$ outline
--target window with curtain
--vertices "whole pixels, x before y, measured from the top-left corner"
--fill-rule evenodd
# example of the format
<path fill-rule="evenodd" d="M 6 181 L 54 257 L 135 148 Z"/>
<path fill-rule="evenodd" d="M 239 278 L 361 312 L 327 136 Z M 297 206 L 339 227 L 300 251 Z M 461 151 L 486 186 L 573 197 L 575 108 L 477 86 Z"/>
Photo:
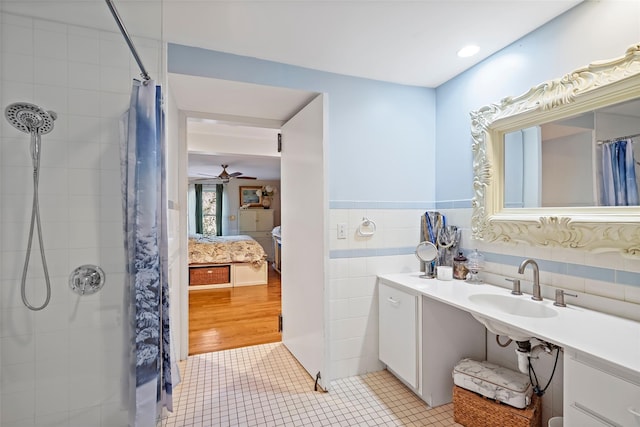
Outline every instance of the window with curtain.
<path fill-rule="evenodd" d="M 217 184 L 214 186 L 203 186 L 196 183 L 196 232 L 200 234 L 222 236 L 222 199 L 223 184 Z"/>

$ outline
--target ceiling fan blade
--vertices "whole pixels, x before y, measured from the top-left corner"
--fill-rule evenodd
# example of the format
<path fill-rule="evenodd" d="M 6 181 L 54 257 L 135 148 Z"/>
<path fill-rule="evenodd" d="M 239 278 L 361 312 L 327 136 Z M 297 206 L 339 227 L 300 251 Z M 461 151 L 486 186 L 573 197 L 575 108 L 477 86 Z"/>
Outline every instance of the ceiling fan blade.
<path fill-rule="evenodd" d="M 238 176 L 234 178 L 239 179 L 243 179 L 254 180 L 258 179 L 256 177 L 244 176 Z"/>
<path fill-rule="evenodd" d="M 230 177 L 237 177 L 243 174 L 240 172 L 234 172 L 227 175 Z"/>

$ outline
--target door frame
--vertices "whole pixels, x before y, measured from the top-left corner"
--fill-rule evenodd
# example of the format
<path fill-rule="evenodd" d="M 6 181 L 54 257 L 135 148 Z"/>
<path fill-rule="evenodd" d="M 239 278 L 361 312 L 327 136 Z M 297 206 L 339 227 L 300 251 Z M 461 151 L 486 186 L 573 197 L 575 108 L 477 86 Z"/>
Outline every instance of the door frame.
<path fill-rule="evenodd" d="M 180 224 L 179 229 L 181 230 L 180 243 L 181 258 L 185 261 L 180 267 L 182 270 L 180 276 L 183 280 L 180 289 L 180 322 L 178 342 L 180 347 L 178 352 L 180 360 L 186 360 L 189 352 L 189 328 L 188 245 L 188 199 L 187 190 L 188 176 L 187 172 L 188 160 L 187 123 L 189 118 L 198 118 L 209 119 L 252 126 L 274 128 L 279 129 L 309 103 L 303 105 L 290 117 L 283 121 L 270 119 L 240 116 L 185 110 L 179 110 L 179 142 L 179 153 L 183 160 L 183 164 L 178 174 L 180 202 L 179 208 L 180 212 Z M 327 273 L 324 278 L 323 288 L 324 302 L 325 329 L 324 346 L 326 371 L 324 375 L 324 383 L 326 388 L 331 378 L 329 370 L 330 366 L 330 341 L 329 334 L 330 320 L 328 315 L 329 311 L 329 274 Z M 326 244 L 323 259 L 316 260 L 322 267 L 325 272 L 329 272 L 329 245 Z M 328 191 L 324 191 L 324 208 L 323 217 L 326 223 L 329 217 L 328 204 Z M 328 124 L 324 123 L 325 135 L 322 141 L 322 150 L 326 153 L 327 147 L 326 134 Z M 326 181 L 326 159 L 322 159 L 325 164 L 322 179 Z M 328 242 L 328 236 L 324 237 Z M 316 96 L 321 94 L 316 92 Z M 326 112 L 325 117 L 329 114 Z"/>

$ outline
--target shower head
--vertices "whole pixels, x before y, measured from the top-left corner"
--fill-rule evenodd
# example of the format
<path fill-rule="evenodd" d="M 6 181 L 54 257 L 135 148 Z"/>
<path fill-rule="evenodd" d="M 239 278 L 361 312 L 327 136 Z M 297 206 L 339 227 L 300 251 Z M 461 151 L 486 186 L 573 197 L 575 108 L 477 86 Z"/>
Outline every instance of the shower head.
<path fill-rule="evenodd" d="M 52 131 L 54 126 L 54 121 L 57 117 L 56 113 L 52 111 L 46 111 L 36 105 L 24 102 L 10 104 L 5 110 L 5 115 L 10 124 L 19 130 L 26 133 L 36 133 L 41 135 L 46 134 Z"/>

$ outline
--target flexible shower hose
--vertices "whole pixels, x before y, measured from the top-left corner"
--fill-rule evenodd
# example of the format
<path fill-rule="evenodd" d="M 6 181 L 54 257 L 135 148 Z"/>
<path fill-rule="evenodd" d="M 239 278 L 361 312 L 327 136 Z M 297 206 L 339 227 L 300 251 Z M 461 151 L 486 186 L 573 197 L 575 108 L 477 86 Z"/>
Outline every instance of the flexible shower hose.
<path fill-rule="evenodd" d="M 40 156 L 40 134 L 36 131 L 31 131 L 31 153 L 33 164 L 33 197 L 32 210 L 28 242 L 21 282 L 21 295 L 23 303 L 29 310 L 38 311 L 44 309 L 49 303 L 51 296 L 51 287 L 49 275 L 43 243 L 39 206 L 38 186 L 39 182 Z M 43 304 L 37 307 L 30 304 L 26 294 L 26 280 L 34 232 L 34 225 L 37 225 L 37 230 L 39 241 L 40 253 L 44 271 L 46 286 L 46 298 Z"/>

